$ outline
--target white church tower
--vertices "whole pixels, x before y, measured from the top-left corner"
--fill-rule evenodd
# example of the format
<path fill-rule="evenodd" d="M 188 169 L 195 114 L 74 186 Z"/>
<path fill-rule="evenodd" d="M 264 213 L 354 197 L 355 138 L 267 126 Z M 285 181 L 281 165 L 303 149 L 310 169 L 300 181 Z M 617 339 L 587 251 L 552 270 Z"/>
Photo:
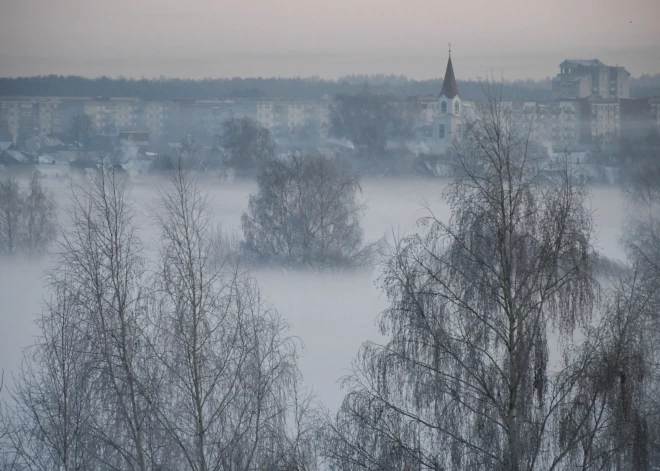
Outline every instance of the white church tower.
<path fill-rule="evenodd" d="M 433 139 L 435 151 L 441 154 L 446 153 L 451 147 L 454 139 L 460 138 L 462 130 L 462 102 L 456 82 L 451 56 L 451 47 L 444 79 L 442 89 L 438 98 L 438 113 L 433 120 Z"/>

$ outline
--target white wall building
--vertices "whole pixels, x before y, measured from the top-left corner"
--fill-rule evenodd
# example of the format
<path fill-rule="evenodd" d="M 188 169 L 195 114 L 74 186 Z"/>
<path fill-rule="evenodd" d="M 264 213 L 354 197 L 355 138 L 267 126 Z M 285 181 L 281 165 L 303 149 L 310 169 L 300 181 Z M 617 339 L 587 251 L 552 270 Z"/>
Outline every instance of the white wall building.
<path fill-rule="evenodd" d="M 463 104 L 458 89 L 455 78 L 451 56 L 449 55 L 447 66 L 442 89 L 438 98 L 438 111 L 433 120 L 433 143 L 434 151 L 441 154 L 446 153 L 451 147 L 454 140 L 461 137 L 463 129 Z"/>

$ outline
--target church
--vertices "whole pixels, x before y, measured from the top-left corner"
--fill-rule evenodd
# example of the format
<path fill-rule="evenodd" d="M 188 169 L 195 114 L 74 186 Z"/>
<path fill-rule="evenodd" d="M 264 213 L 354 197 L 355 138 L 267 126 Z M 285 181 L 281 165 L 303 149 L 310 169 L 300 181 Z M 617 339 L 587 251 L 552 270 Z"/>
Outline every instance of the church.
<path fill-rule="evenodd" d="M 438 112 L 433 119 L 433 143 L 434 151 L 440 154 L 445 154 L 452 146 L 452 141 L 461 137 L 463 119 L 462 118 L 463 107 L 462 100 L 459 93 L 455 77 L 451 56 L 451 48 L 450 51 L 442 88 L 438 98 Z"/>

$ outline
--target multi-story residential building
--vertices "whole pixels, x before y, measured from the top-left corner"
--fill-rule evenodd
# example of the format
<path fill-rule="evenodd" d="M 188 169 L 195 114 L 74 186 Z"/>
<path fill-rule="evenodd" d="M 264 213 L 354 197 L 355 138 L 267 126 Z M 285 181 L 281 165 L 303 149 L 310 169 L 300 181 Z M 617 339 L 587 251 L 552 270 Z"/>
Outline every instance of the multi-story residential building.
<path fill-rule="evenodd" d="M 58 99 L 59 101 L 57 108 L 52 111 L 50 115 L 52 120 L 51 125 L 52 133 L 60 134 L 66 132 L 71 128 L 74 117 L 84 114 L 84 104 L 87 98 L 77 98 L 63 97 Z"/>
<path fill-rule="evenodd" d="M 98 98 L 85 101 L 84 106 L 84 113 L 90 116 L 97 131 L 102 134 L 113 135 L 121 131 L 131 130 L 142 126 L 142 104 L 138 98 L 110 98 L 98 97 Z"/>
<path fill-rule="evenodd" d="M 154 139 L 158 139 L 163 136 L 166 126 L 169 113 L 170 103 L 166 102 L 150 101 L 144 103 L 141 114 L 142 120 L 143 128 L 147 130 Z"/>
<path fill-rule="evenodd" d="M 257 120 L 258 124 L 271 130 L 277 134 L 293 132 L 306 126 L 313 126 L 323 129 L 329 123 L 330 107 L 330 100 L 263 100 L 258 102 L 257 107 Z"/>
<path fill-rule="evenodd" d="M 115 113 L 114 115 L 115 119 L 114 126 L 117 132 L 134 129 L 138 127 L 142 127 L 142 122 L 143 104 L 137 99 L 123 99 L 114 101 Z"/>
<path fill-rule="evenodd" d="M 38 107 L 35 100 L 31 99 L 18 98 L 3 100 L 0 104 L 0 120 L 7 124 L 0 129 L 6 134 L 2 139 L 11 139 L 15 144 L 39 132 L 38 111 Z"/>
<path fill-rule="evenodd" d="M 581 150 L 597 142 L 610 143 L 619 135 L 620 118 L 618 104 L 620 100 L 588 99 L 565 99 L 545 102 L 525 103 L 513 103 L 510 108 L 514 119 L 529 125 L 534 139 L 547 144 L 556 152 Z"/>
<path fill-rule="evenodd" d="M 598 99 L 590 101 L 590 137 L 591 143 L 597 142 L 608 143 L 612 143 L 620 134 L 620 125 L 621 121 L 619 100 L 615 99 Z"/>
<path fill-rule="evenodd" d="M 553 90 L 557 98 L 564 99 L 571 99 L 592 97 L 607 98 L 629 98 L 629 82 L 630 74 L 624 67 L 616 66 L 607 66 L 598 59 L 588 60 L 566 60 L 560 64 L 560 72 L 553 80 Z"/>
<path fill-rule="evenodd" d="M 198 100 L 194 106 L 194 119 L 197 124 L 197 129 L 201 131 L 208 136 L 216 136 L 221 132 L 223 123 L 228 119 L 239 118 L 248 118 L 256 120 L 257 116 L 257 103 L 253 100 L 238 100 L 228 99 L 226 100 Z"/>
<path fill-rule="evenodd" d="M 628 139 L 641 139 L 653 132 L 660 132 L 660 97 L 648 99 L 636 99 L 620 100 L 621 137 Z"/>
<path fill-rule="evenodd" d="M 579 100 L 559 100 L 550 102 L 541 103 L 537 103 L 532 113 L 526 113 L 522 116 L 526 120 L 531 120 L 534 137 L 539 141 L 548 143 L 556 150 L 571 150 L 577 148 L 580 142 L 580 117 L 581 109 Z"/>

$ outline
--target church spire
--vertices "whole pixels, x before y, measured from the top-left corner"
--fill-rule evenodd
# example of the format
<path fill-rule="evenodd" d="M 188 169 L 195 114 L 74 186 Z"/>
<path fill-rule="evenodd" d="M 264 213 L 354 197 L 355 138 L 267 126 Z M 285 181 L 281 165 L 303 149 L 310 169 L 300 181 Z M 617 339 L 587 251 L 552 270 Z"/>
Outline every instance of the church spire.
<path fill-rule="evenodd" d="M 443 95 L 450 99 L 454 98 L 455 96 L 459 95 L 458 89 L 453 68 L 451 57 L 451 43 L 449 43 L 449 56 L 446 70 L 442 88 L 440 95 Z"/>

